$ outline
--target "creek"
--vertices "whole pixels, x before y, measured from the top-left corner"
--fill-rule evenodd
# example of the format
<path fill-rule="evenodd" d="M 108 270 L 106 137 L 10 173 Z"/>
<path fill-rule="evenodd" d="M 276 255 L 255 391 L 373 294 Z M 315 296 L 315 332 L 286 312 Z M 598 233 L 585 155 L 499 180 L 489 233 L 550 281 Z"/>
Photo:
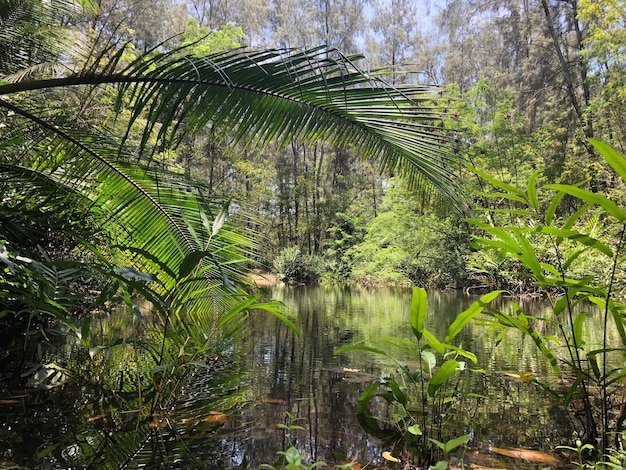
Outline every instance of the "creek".
<path fill-rule="evenodd" d="M 343 287 L 332 286 L 294 287 L 278 285 L 268 288 L 268 297 L 284 302 L 288 310 L 297 316 L 300 336 L 274 318 L 260 315 L 251 320 L 239 346 L 239 352 L 245 360 L 253 408 L 235 416 L 224 425 L 231 437 L 223 440 L 219 454 L 214 454 L 223 466 L 252 465 L 274 462 L 278 451 L 286 448 L 290 440 L 310 459 L 336 463 L 338 454 L 357 460 L 362 464 L 383 465 L 382 453 L 388 449 L 377 439 L 367 435 L 359 425 L 356 414 L 357 400 L 362 391 L 384 374 L 394 372 L 394 365 L 389 359 L 362 351 L 334 354 L 337 348 L 368 338 L 393 336 L 412 339 L 409 324 L 411 289 Z M 451 433 L 472 435 L 471 448 L 482 453 L 492 447 L 518 447 L 546 450 L 571 441 L 572 424 L 564 413 L 537 384 L 515 377 L 511 372 L 525 373 L 550 383 L 556 383 L 547 364 L 530 338 L 512 332 L 496 347 L 497 336 L 487 324 L 478 320 L 465 327 L 460 336 L 463 347 L 477 355 L 478 365 L 468 364 L 468 369 L 482 369 L 475 372 L 467 371 L 446 421 Z M 450 323 L 477 298 L 452 291 L 428 291 L 427 327 L 442 340 Z M 547 305 L 537 301 L 528 301 L 521 304 L 525 312 L 542 318 Z M 288 424 L 287 411 L 298 418 L 296 424 L 306 429 L 289 434 L 277 427 L 277 423 Z M 539 322 L 544 334 L 549 334 L 549 323 Z M 501 300 L 498 305 L 505 307 L 508 300 Z"/>
<path fill-rule="evenodd" d="M 286 310 L 296 315 L 299 335 L 268 313 L 255 313 L 248 319 L 230 347 L 231 366 L 201 368 L 190 376 L 170 416 L 156 429 L 134 410 L 143 397 L 104 394 L 76 384 L 60 387 L 58 392 L 13 391 L 0 406 L 0 445 L 5 448 L 0 460 L 33 468 L 67 468 L 87 458 L 101 462 L 117 462 L 97 468 L 199 468 L 210 469 L 259 468 L 260 463 L 274 464 L 278 452 L 293 444 L 310 461 L 322 460 L 334 465 L 346 458 L 374 468 L 384 466 L 383 452 L 390 450 L 389 444 L 367 434 L 357 420 L 357 402 L 362 391 L 382 377 L 394 373 L 398 365 L 386 357 L 362 351 L 335 354 L 336 349 L 366 339 L 389 336 L 410 339 L 410 289 L 315 286 L 290 287 L 280 284 L 264 288 L 265 297 L 283 302 Z M 490 325 L 478 317 L 457 336 L 463 348 L 477 355 L 477 365 L 469 362 L 450 398 L 449 411 L 442 418 L 449 437 L 470 434 L 469 450 L 482 466 L 514 468 L 512 463 L 494 459 L 489 449 L 510 447 L 549 451 L 559 444 L 570 444 L 575 424 L 550 396 L 529 378 L 537 378 L 557 388 L 559 384 L 546 361 L 540 356 L 532 339 L 511 331 L 496 347 L 499 338 Z M 478 298 L 452 291 L 429 291 L 426 327 L 442 340 L 453 319 Z M 520 302 L 521 309 L 539 319 L 534 326 L 544 335 L 556 334 L 549 322 L 540 320 L 549 313 L 541 301 Z M 114 382 L 121 378 L 123 362 L 133 355 L 120 350 Z M 301 430 L 289 432 L 277 424 L 301 426 Z M 499 298 L 497 306 L 505 309 L 510 301 Z M 119 324 L 116 328 L 125 332 L 129 327 Z M 408 365 L 417 358 L 403 357 Z M 595 341 L 590 330 L 587 342 Z"/>

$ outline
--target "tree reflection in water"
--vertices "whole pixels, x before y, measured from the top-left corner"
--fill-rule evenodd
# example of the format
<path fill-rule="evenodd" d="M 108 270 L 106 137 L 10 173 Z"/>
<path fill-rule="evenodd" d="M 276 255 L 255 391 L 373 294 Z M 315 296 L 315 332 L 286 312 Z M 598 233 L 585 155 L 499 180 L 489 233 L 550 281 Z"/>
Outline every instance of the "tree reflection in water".
<path fill-rule="evenodd" d="M 96 438 L 109 440 L 111 452 L 119 451 L 121 439 L 131 440 L 131 433 L 139 431 L 155 436 L 156 454 L 166 451 L 171 459 L 159 463 L 165 468 L 258 468 L 261 463 L 274 463 L 277 453 L 292 442 L 310 459 L 336 463 L 344 456 L 364 464 L 383 465 L 382 452 L 390 449 L 389 445 L 363 431 L 356 417 L 357 400 L 362 391 L 384 374 L 393 372 L 393 366 L 381 358 L 361 351 L 335 355 L 336 349 L 362 339 L 384 336 L 411 337 L 408 324 L 411 293 L 409 289 L 376 289 L 327 287 L 289 287 L 278 285 L 267 289 L 268 297 L 285 302 L 288 310 L 297 314 L 300 336 L 270 315 L 253 315 L 239 334 L 232 348 L 232 362 L 210 372 L 201 367 L 189 376 L 171 413 L 171 429 L 148 429 L 148 423 L 139 420 L 123 427 L 120 410 L 109 412 L 119 397 L 99 397 L 97 392 L 83 389 L 54 394 L 38 406 L 0 407 L 0 443 L 10 443 L 13 454 L 50 450 L 50 454 L 31 463 L 35 466 L 44 462 L 47 468 L 64 468 L 63 461 L 51 457 L 72 448 L 72 443 L 93 443 Z M 511 336 L 495 349 L 496 338 L 485 325 L 475 321 L 459 335 L 465 348 L 478 355 L 478 364 L 486 373 L 466 372 L 458 387 L 454 403 L 444 421 L 454 435 L 472 433 L 471 449 L 482 451 L 493 445 L 546 449 L 569 442 L 572 430 L 565 413 L 549 401 L 548 395 L 535 385 L 500 373 L 508 370 L 528 372 L 552 382 L 548 367 L 537 355 L 535 346 L 528 338 Z M 457 292 L 432 292 L 428 293 L 428 329 L 443 337 L 453 318 L 475 300 Z M 275 425 L 286 422 L 286 412 L 293 413 L 304 430 L 294 432 L 289 436 Z M 526 311 L 541 316 L 542 303 L 524 305 Z M 120 429 L 107 427 L 108 418 L 117 419 Z M 379 403 L 376 413 L 385 413 L 385 404 Z M 132 409 L 135 398 L 129 397 L 128 410 Z M 471 392 L 488 398 L 468 397 Z"/>
<path fill-rule="evenodd" d="M 393 365 L 365 352 L 334 355 L 336 349 L 364 338 L 385 336 L 410 337 L 408 323 L 411 293 L 409 289 L 374 289 L 320 286 L 312 287 L 288 287 L 280 285 L 268 289 L 269 297 L 285 302 L 287 308 L 299 317 L 300 337 L 270 317 L 257 317 L 242 336 L 240 351 L 247 359 L 248 379 L 256 405 L 226 424 L 227 430 L 239 429 L 222 448 L 223 454 L 233 465 L 245 463 L 254 468 L 259 464 L 275 462 L 276 452 L 288 446 L 286 432 L 276 428 L 276 423 L 285 423 L 287 411 L 295 413 L 305 430 L 292 433 L 291 438 L 302 454 L 312 459 L 336 463 L 338 454 L 365 463 L 383 464 L 382 452 L 390 446 L 365 433 L 358 422 L 356 414 L 357 401 L 361 392 L 383 374 L 393 371 Z M 466 372 L 459 386 L 454 405 L 443 421 L 457 435 L 472 433 L 472 449 L 484 450 L 491 445 L 525 447 L 546 450 L 568 441 L 573 430 L 565 413 L 552 403 L 546 393 L 537 386 L 506 375 L 501 371 L 526 371 L 550 381 L 549 369 L 536 353 L 534 344 L 526 338 L 509 338 L 495 349 L 496 337 L 483 325 L 478 322 L 467 326 L 460 336 L 464 347 L 478 355 L 478 367 L 487 373 Z M 429 329 L 442 337 L 453 319 L 475 299 L 458 292 L 429 292 Z M 530 313 L 539 311 L 543 306 L 540 302 L 525 306 Z M 473 393 L 486 397 L 468 397 Z"/>

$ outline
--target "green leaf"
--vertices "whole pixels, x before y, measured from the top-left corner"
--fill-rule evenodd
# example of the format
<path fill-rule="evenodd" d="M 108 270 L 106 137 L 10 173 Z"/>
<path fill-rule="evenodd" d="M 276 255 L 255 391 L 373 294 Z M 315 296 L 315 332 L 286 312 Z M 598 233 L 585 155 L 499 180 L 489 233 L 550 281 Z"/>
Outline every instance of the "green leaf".
<path fill-rule="evenodd" d="M 531 206 L 536 210 L 538 210 L 539 206 L 537 195 L 536 183 L 539 175 L 539 171 L 535 171 L 529 180 L 527 188 L 528 197 L 528 201 Z"/>
<path fill-rule="evenodd" d="M 466 434 L 453 439 L 449 440 L 445 443 L 444 450 L 444 451 L 447 455 L 449 453 L 453 450 L 467 443 L 470 439 L 470 435 Z"/>
<path fill-rule="evenodd" d="M 419 425 L 415 424 L 408 427 L 407 430 L 410 434 L 418 436 L 418 435 L 422 435 L 422 431 Z"/>
<path fill-rule="evenodd" d="M 506 192 L 502 195 L 510 198 L 513 195 L 517 196 L 517 200 L 522 202 L 526 202 L 526 194 L 522 191 L 518 189 L 513 186 L 503 182 L 495 178 L 490 175 L 475 168 L 476 167 L 469 166 L 469 170 L 473 172 L 494 186 L 499 188 Z"/>
<path fill-rule="evenodd" d="M 612 317 L 613 318 L 615 327 L 619 333 L 621 344 L 626 344 L 626 331 L 625 324 L 626 318 L 623 313 L 625 312 L 624 304 L 612 301 L 609 301 L 608 306 L 605 298 L 597 296 L 589 296 L 588 299 L 603 310 L 607 310 Z"/>
<path fill-rule="evenodd" d="M 401 390 L 397 382 L 393 379 L 388 379 L 385 383 L 391 390 L 396 401 L 402 405 L 402 406 L 406 406 L 408 401 L 407 395 Z"/>
<path fill-rule="evenodd" d="M 545 223 L 547 226 L 551 226 L 554 219 L 554 216 L 558 207 L 558 206 L 565 195 L 566 194 L 562 192 L 560 192 L 555 195 L 550 204 L 546 212 L 545 217 Z"/>
<path fill-rule="evenodd" d="M 572 384 L 569 388 L 563 400 L 563 408 L 567 408 L 571 402 L 573 398 L 584 378 L 584 376 L 582 373 L 578 373 L 576 380 Z"/>
<path fill-rule="evenodd" d="M 202 260 L 203 259 L 208 256 L 212 256 L 210 252 L 197 250 L 199 251 L 193 251 L 187 254 L 180 265 L 178 272 L 178 278 L 181 279 L 189 276 Z"/>
<path fill-rule="evenodd" d="M 507 199 L 525 204 L 527 203 L 526 197 L 522 197 L 515 194 L 497 192 L 495 193 L 489 193 L 481 191 L 476 191 L 476 195 L 490 199 Z"/>
<path fill-rule="evenodd" d="M 432 376 L 429 382 L 428 387 L 428 394 L 430 397 L 434 397 L 435 393 L 444 385 L 455 372 L 459 367 L 459 363 L 455 360 L 451 359 L 442 364 L 442 365 Z"/>
<path fill-rule="evenodd" d="M 424 323 L 427 311 L 427 295 L 425 289 L 417 287 L 414 287 L 412 291 L 411 310 L 410 323 L 414 334 L 418 341 L 422 338 L 424 327 Z"/>
<path fill-rule="evenodd" d="M 428 440 L 432 443 L 436 445 L 437 447 L 443 451 L 445 450 L 445 445 L 444 443 L 433 438 L 429 438 Z"/>
<path fill-rule="evenodd" d="M 571 229 L 576 223 L 588 210 L 591 205 L 590 203 L 586 203 L 569 217 L 563 225 L 562 229 Z"/>
<path fill-rule="evenodd" d="M 586 316 L 585 312 L 581 312 L 574 318 L 573 329 L 573 336 L 574 344 L 577 348 L 581 348 L 585 344 L 583 338 L 583 327 Z"/>
<path fill-rule="evenodd" d="M 500 312 L 492 312 L 492 315 L 495 316 L 502 325 L 515 328 L 532 338 L 533 341 L 551 365 L 553 370 L 557 377 L 561 377 L 561 372 L 556 358 L 552 352 L 547 346 L 543 340 L 543 337 L 530 325 L 529 317 L 525 315 L 517 305 L 513 304 L 513 306 L 517 315 L 515 316 Z"/>
<path fill-rule="evenodd" d="M 613 252 L 610 247 L 601 241 L 576 230 L 566 229 L 562 229 L 551 227 L 541 226 L 536 229 L 538 232 L 572 240 L 597 250 L 609 257 L 613 257 Z"/>
<path fill-rule="evenodd" d="M 90 315 L 82 319 L 80 334 L 80 338 L 81 342 L 85 348 L 89 349 L 91 342 L 90 328 L 91 322 L 93 317 Z"/>
<path fill-rule="evenodd" d="M 615 203 L 606 197 L 577 187 L 572 185 L 558 184 L 549 184 L 544 187 L 549 189 L 553 189 L 578 198 L 582 200 L 599 206 L 618 220 L 623 222 L 626 218 L 626 212 Z"/>
<path fill-rule="evenodd" d="M 386 356 L 388 355 L 386 351 L 369 346 L 357 344 L 353 345 L 350 345 L 339 348 L 335 350 L 335 354 L 338 354 L 346 352 L 357 351 L 362 351 L 371 352 L 380 355 Z"/>
<path fill-rule="evenodd" d="M 289 463 L 300 464 L 302 460 L 302 457 L 296 447 L 292 446 L 287 449 L 287 450 L 284 454 L 287 462 Z"/>
<path fill-rule="evenodd" d="M 230 200 L 218 214 L 214 220 L 212 226 L 212 236 L 214 236 L 220 231 L 224 224 L 227 218 L 229 211 Z"/>
<path fill-rule="evenodd" d="M 609 145 L 603 142 L 599 141 L 595 139 L 590 139 L 589 141 L 598 151 L 625 183 L 626 181 L 626 159 L 613 148 Z"/>
<path fill-rule="evenodd" d="M 469 308 L 463 312 L 459 314 L 449 328 L 445 339 L 445 343 L 449 343 L 462 331 L 463 327 L 471 321 L 474 317 L 482 312 L 485 307 L 505 291 L 501 290 L 497 290 L 484 295 L 478 300 L 471 304 Z"/>
<path fill-rule="evenodd" d="M 426 339 L 430 347 L 431 347 L 441 354 L 444 354 L 445 350 L 445 345 L 438 340 L 435 335 L 425 328 L 424 328 L 422 334 L 423 332 L 423 335 Z"/>

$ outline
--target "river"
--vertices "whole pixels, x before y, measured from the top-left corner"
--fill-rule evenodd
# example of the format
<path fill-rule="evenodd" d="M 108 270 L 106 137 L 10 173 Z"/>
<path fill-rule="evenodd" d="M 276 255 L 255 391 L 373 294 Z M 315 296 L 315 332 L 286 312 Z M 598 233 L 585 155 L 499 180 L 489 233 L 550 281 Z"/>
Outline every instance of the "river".
<path fill-rule="evenodd" d="M 285 303 L 287 309 L 297 316 L 300 336 L 272 317 L 261 314 L 251 319 L 241 340 L 239 353 L 244 357 L 248 372 L 246 380 L 252 392 L 251 401 L 255 407 L 234 416 L 224 426 L 229 435 L 222 441 L 219 454 L 213 454 L 220 466 L 256 465 L 275 461 L 277 451 L 285 449 L 290 442 L 313 461 L 337 462 L 338 456 L 375 465 L 383 465 L 382 453 L 389 449 L 380 440 L 365 433 L 357 420 L 356 411 L 359 394 L 382 375 L 394 372 L 394 363 L 387 358 L 361 351 L 335 354 L 336 349 L 362 340 L 380 337 L 412 338 L 409 323 L 411 289 L 343 287 L 332 286 L 294 287 L 277 285 L 268 289 L 267 296 Z M 559 444 L 568 444 L 572 426 L 566 415 L 537 384 L 514 377 L 511 372 L 526 373 L 550 383 L 556 382 L 548 365 L 539 355 L 532 340 L 519 334 L 510 334 L 496 347 L 497 336 L 489 325 L 476 321 L 466 327 L 460 336 L 463 347 L 475 353 L 478 359 L 478 365 L 469 364 L 445 421 L 451 433 L 472 435 L 471 448 L 480 451 L 511 446 L 547 450 Z M 476 299 L 458 292 L 429 291 L 426 327 L 443 339 L 450 323 Z M 290 433 L 276 427 L 278 423 L 289 424 L 288 411 L 305 430 Z M 530 301 L 522 305 L 528 313 L 543 316 L 544 303 Z"/>
<path fill-rule="evenodd" d="M 392 443 L 366 433 L 356 417 L 360 393 L 384 376 L 398 376 L 398 364 L 388 357 L 363 351 L 336 353 L 337 348 L 380 337 L 413 338 L 409 325 L 411 289 L 324 286 L 292 287 L 280 284 L 264 288 L 264 297 L 284 302 L 285 309 L 295 315 L 299 335 L 268 313 L 251 314 L 231 345 L 225 366 L 209 362 L 185 379 L 187 384 L 171 398 L 172 410 L 140 411 L 145 400 L 140 389 L 126 395 L 80 385 L 75 378 L 52 392 L 19 391 L 0 405 L 0 446 L 6 447 L 0 461 L 32 468 L 81 468 L 81 462 L 98 462 L 98 468 L 193 468 L 216 469 L 255 468 L 276 462 L 277 454 L 292 445 L 309 461 L 327 461 L 330 465 L 351 460 L 369 468 L 384 467 L 383 452 L 397 452 Z M 467 456 L 484 466 L 512 468 L 513 464 L 494 457 L 492 450 L 512 447 L 548 451 L 560 444 L 570 444 L 574 423 L 534 380 L 538 379 L 555 388 L 560 385 L 546 361 L 539 355 L 532 339 L 513 332 L 502 340 L 487 321 L 477 318 L 457 336 L 458 344 L 477 356 L 477 365 L 468 360 L 466 369 L 447 386 L 445 404 L 438 412 L 439 440 L 469 435 Z M 429 291 L 426 327 L 442 340 L 455 317 L 477 299 L 456 291 Z M 124 370 L 123 363 L 135 356 L 130 342 L 107 351 L 116 370 L 104 370 L 123 391 L 122 378 L 134 369 Z M 541 318 L 548 316 L 545 303 L 530 301 L 519 304 L 524 311 L 536 317 L 535 326 L 545 335 L 556 334 L 551 324 Z M 129 315 L 122 313 L 127 323 L 112 318 L 97 328 L 127 332 Z M 388 409 L 379 401 L 374 401 L 373 413 L 385 413 Z M 398 354 L 399 358 L 412 368 L 417 358 Z M 507 308 L 510 300 L 500 299 L 497 306 Z"/>

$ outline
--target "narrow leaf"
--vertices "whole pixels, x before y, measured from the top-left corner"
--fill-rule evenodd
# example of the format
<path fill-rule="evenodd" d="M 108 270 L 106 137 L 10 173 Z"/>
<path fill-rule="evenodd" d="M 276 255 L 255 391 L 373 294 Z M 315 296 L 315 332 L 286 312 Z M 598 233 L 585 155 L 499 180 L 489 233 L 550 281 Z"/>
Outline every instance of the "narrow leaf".
<path fill-rule="evenodd" d="M 218 214 L 214 220 L 212 226 L 212 236 L 215 236 L 220 230 L 223 226 L 227 218 L 229 211 L 229 206 L 230 200 Z"/>
<path fill-rule="evenodd" d="M 588 235 L 575 230 L 567 229 L 561 229 L 553 227 L 547 227 L 543 226 L 537 228 L 537 231 L 543 233 L 575 241 L 584 245 L 595 249 L 610 257 L 613 257 L 613 252 L 609 246 L 598 240 Z"/>
<path fill-rule="evenodd" d="M 528 201 L 531 206 L 536 210 L 538 210 L 539 206 L 537 195 L 536 183 L 539 175 L 539 171 L 535 171 L 529 180 L 527 188 L 528 197 Z"/>
<path fill-rule="evenodd" d="M 556 210 L 561 201 L 566 194 L 562 192 L 558 192 L 552 200 L 546 212 L 545 217 L 545 223 L 548 227 L 552 224 Z"/>
<path fill-rule="evenodd" d="M 82 321 L 80 333 L 80 339 L 85 348 L 89 349 L 91 341 L 90 332 L 90 326 L 92 319 L 92 315 L 85 317 Z"/>
<path fill-rule="evenodd" d="M 575 347 L 580 348 L 584 345 L 583 334 L 583 327 L 586 316 L 585 312 L 580 312 L 575 318 L 573 324 L 573 339 L 575 343 Z"/>
<path fill-rule="evenodd" d="M 471 321 L 474 317 L 482 312 L 484 308 L 501 294 L 503 290 L 497 290 L 484 295 L 478 300 L 471 304 L 471 306 L 466 310 L 458 315 L 454 321 L 450 326 L 445 340 L 446 343 L 450 343 L 462 330 L 465 325 Z"/>
<path fill-rule="evenodd" d="M 424 323 L 427 310 L 427 300 L 426 291 L 422 288 L 414 287 L 412 292 L 411 311 L 410 323 L 414 334 L 418 341 L 422 338 L 424 327 Z"/>
<path fill-rule="evenodd" d="M 459 363 L 455 360 L 451 359 L 442 364 L 442 365 L 432 376 L 429 382 L 428 387 L 428 394 L 430 397 L 434 397 L 435 393 L 444 385 L 455 372 L 459 366 Z"/>
<path fill-rule="evenodd" d="M 503 182 L 495 178 L 490 175 L 475 168 L 470 166 L 469 169 L 471 171 L 494 186 L 501 189 L 510 195 L 515 195 L 519 196 L 521 201 L 525 202 L 526 194 L 522 191 L 518 189 L 513 186 Z"/>
<path fill-rule="evenodd" d="M 599 141 L 595 139 L 590 139 L 590 142 L 598 151 L 621 178 L 626 183 L 626 159 L 621 155 L 611 146 L 603 142 Z"/>
<path fill-rule="evenodd" d="M 449 440 L 445 443 L 444 453 L 449 453 L 456 448 L 465 444 L 469 441 L 470 437 L 470 434 L 466 434 L 453 439 Z"/>
<path fill-rule="evenodd" d="M 577 187 L 572 185 L 558 184 L 548 184 L 545 188 L 557 190 L 575 197 L 592 204 L 595 204 L 601 207 L 607 212 L 620 221 L 624 221 L 626 218 L 626 213 L 615 203 L 606 197 Z"/>

